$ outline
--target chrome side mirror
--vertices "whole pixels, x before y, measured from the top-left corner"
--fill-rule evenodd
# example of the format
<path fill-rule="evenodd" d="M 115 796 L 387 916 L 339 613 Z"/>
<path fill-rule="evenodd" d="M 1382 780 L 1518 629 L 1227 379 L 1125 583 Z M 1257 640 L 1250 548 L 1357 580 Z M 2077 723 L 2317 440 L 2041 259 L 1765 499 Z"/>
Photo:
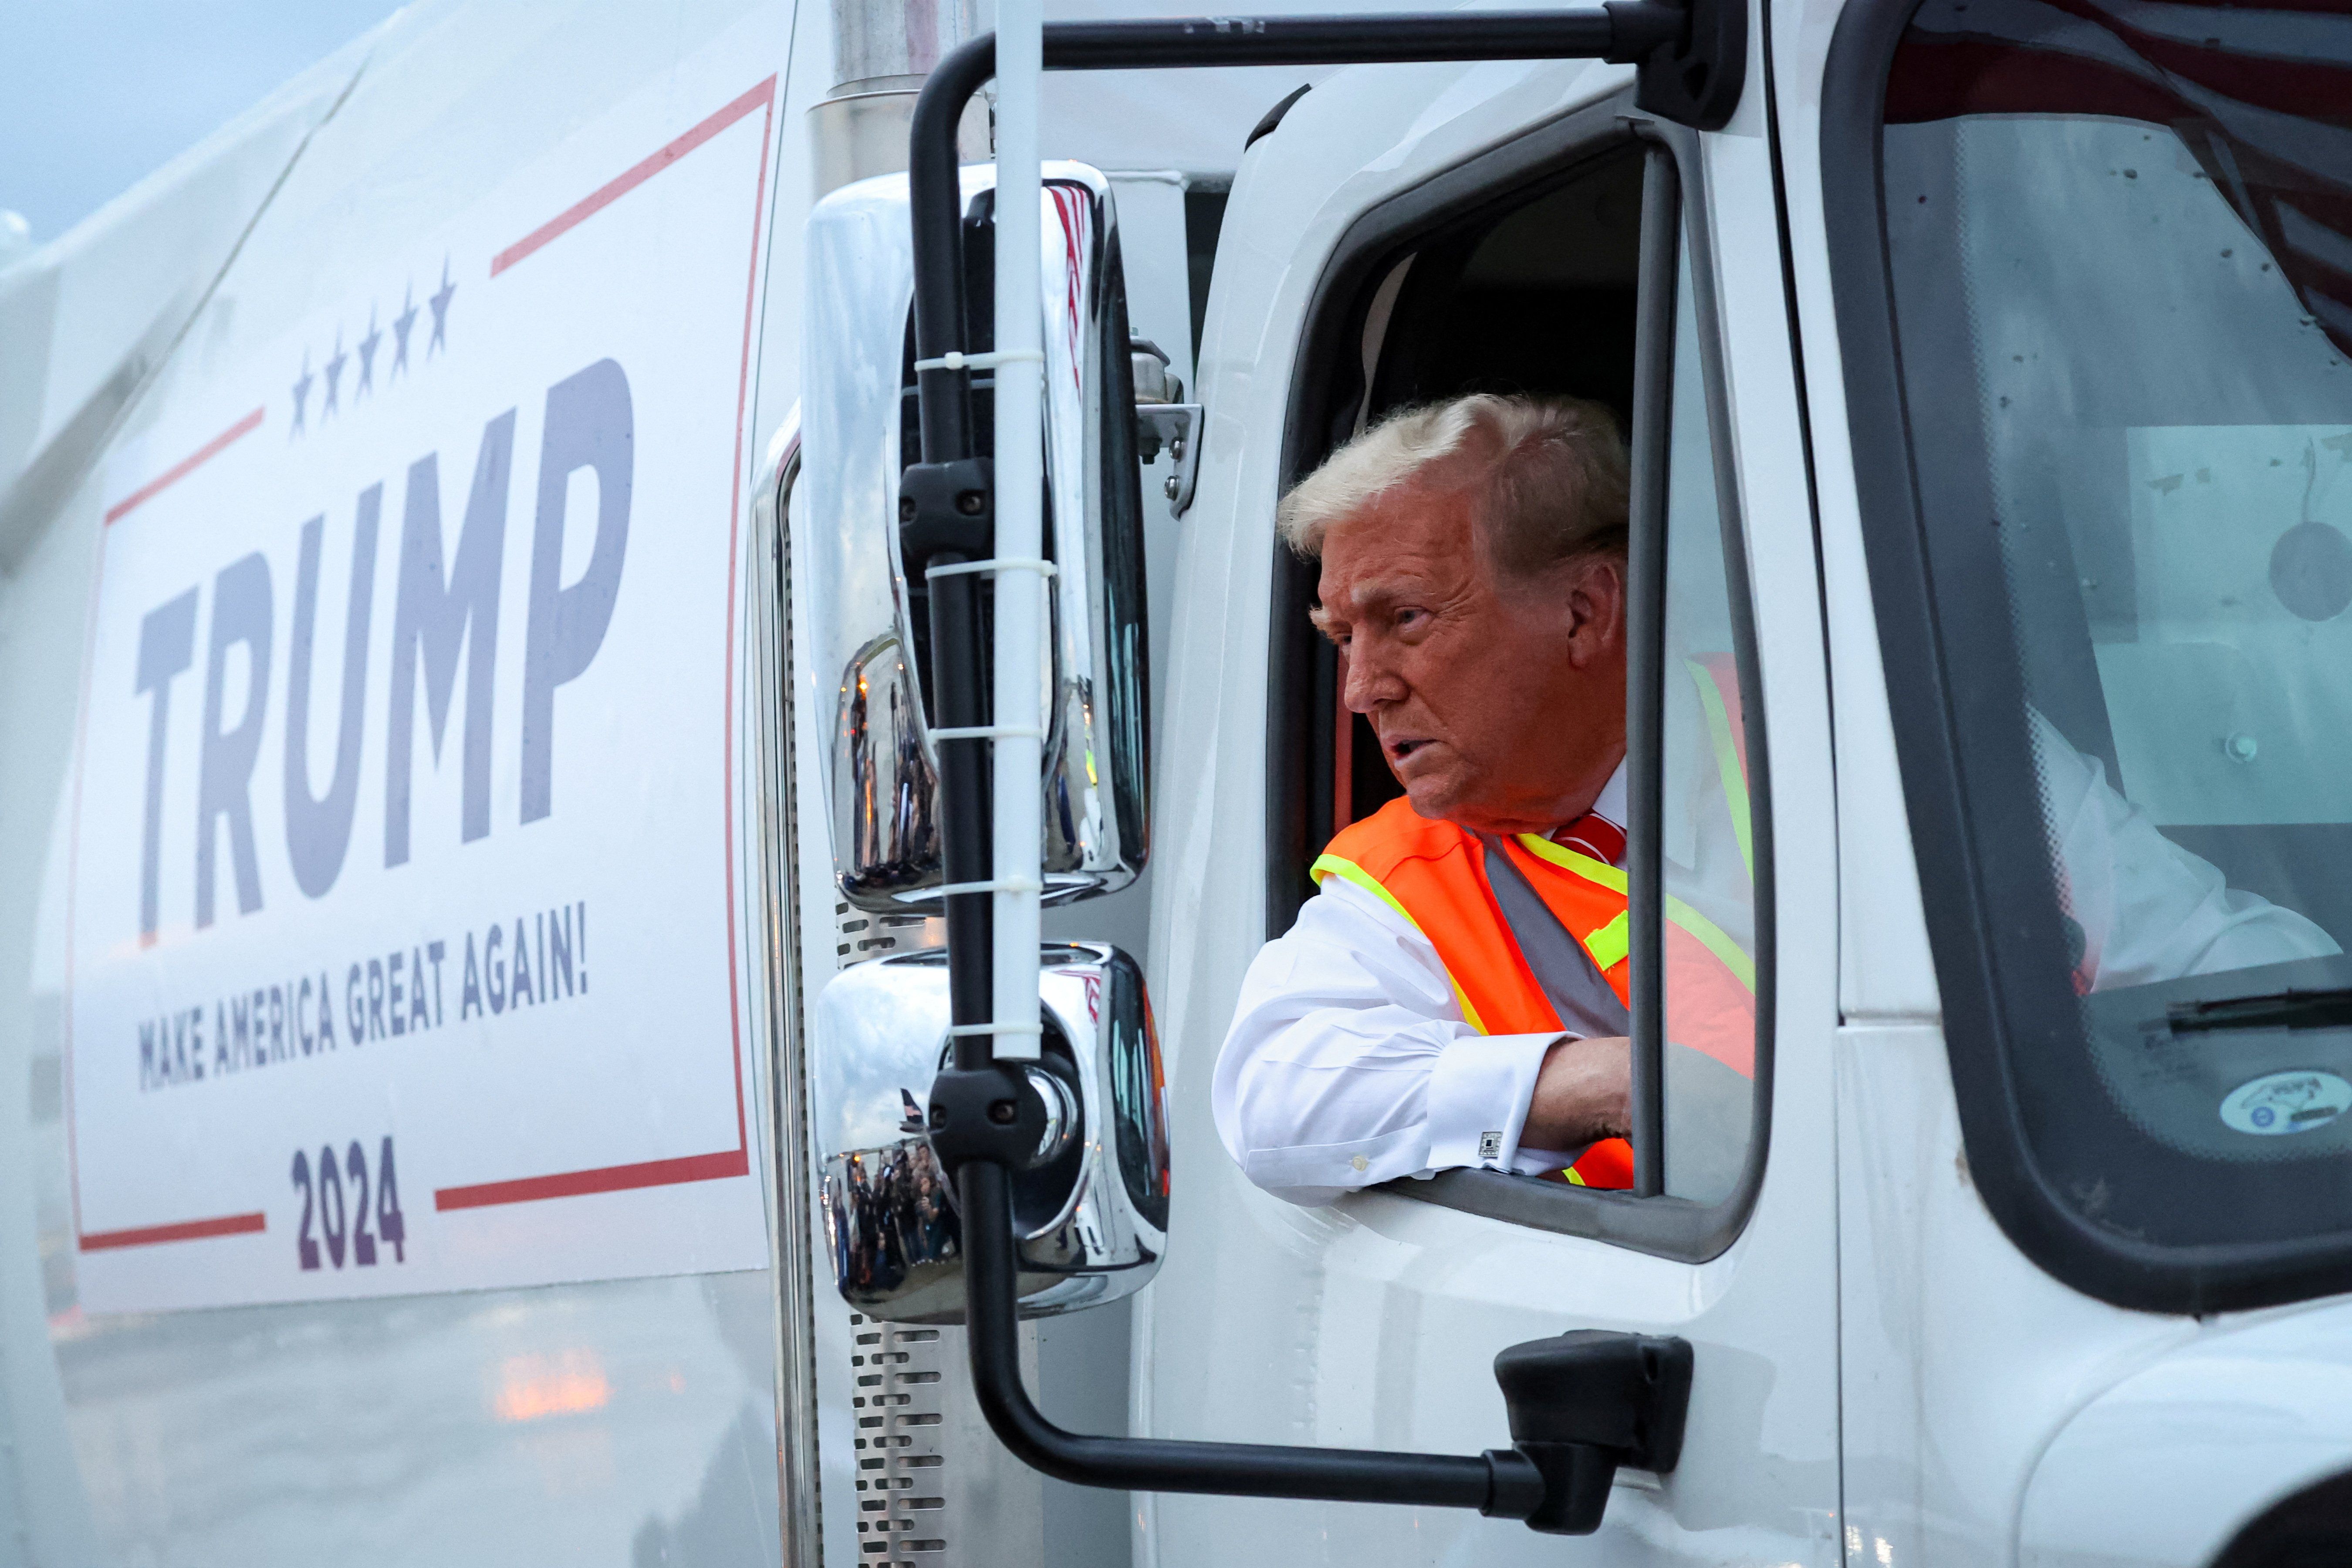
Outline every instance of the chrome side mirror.
<path fill-rule="evenodd" d="M 898 474 L 917 452 L 910 331 L 911 238 L 904 175 L 851 184 L 821 202 L 810 219 L 804 390 L 804 523 L 793 543 L 816 590 L 805 595 L 814 667 L 837 687 L 830 776 L 834 852 L 842 896 L 863 910 L 938 913 L 942 873 L 937 816 L 937 763 L 928 704 L 928 583 L 908 577 L 898 546 Z M 1052 645 L 1044 763 L 1045 902 L 1060 903 L 1124 888 L 1140 872 L 1148 854 L 1149 677 L 1138 416 L 1118 227 L 1108 180 L 1083 164 L 1046 163 L 1040 232 L 1045 353 L 1045 466 Z M 983 165 L 961 172 L 971 258 L 992 257 L 993 169 Z M 973 278 L 965 289 L 974 344 L 992 342 L 990 285 Z M 991 378 L 979 376 L 972 395 L 979 428 L 988 428 Z"/>
<path fill-rule="evenodd" d="M 1026 1068 L 1048 1111 L 1036 1164 L 1013 1179 L 1021 1315 L 1041 1317 L 1108 1302 L 1139 1290 L 1155 1273 L 1165 1246 L 1170 1170 L 1164 1090 L 1153 1024 L 1139 968 L 1117 948 L 1093 943 L 1046 947 L 1039 956 L 1044 1056 Z M 962 1230 L 955 1197 L 923 1126 L 932 1079 L 947 1058 L 950 1005 L 945 955 L 933 952 L 889 956 L 845 968 L 818 997 L 814 1013 L 811 1121 L 828 1252 L 841 1295 L 860 1311 L 886 1321 L 923 1323 L 961 1322 L 964 1311 Z"/>

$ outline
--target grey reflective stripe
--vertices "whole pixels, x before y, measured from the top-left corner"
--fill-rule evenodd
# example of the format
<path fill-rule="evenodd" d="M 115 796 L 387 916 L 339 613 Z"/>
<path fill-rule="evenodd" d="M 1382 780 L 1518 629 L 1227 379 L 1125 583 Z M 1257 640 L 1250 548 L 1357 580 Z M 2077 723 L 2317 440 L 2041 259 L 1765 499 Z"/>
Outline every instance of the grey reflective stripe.
<path fill-rule="evenodd" d="M 1489 886 L 1523 957 L 1566 1029 L 1590 1038 L 1630 1036 L 1631 1016 L 1585 948 L 1542 900 L 1496 837 L 1481 834 Z"/>

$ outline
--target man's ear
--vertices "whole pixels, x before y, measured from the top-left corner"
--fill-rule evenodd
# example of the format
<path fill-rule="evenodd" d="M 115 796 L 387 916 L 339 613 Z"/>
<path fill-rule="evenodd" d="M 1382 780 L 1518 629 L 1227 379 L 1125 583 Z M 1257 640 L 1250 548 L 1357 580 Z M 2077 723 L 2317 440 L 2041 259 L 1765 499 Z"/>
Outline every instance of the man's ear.
<path fill-rule="evenodd" d="M 1571 659 L 1578 667 L 1621 653 L 1624 644 L 1625 562 L 1612 554 L 1596 554 L 1573 560 L 1559 567 L 1559 602 L 1567 619 Z"/>

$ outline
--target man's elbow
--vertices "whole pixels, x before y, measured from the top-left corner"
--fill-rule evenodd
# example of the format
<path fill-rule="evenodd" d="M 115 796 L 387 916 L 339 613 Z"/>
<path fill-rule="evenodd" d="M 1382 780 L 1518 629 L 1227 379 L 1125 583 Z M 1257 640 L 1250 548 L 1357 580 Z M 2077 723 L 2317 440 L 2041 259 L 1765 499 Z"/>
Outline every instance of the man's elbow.
<path fill-rule="evenodd" d="M 1345 1161 L 1335 1162 L 1316 1150 L 1295 1145 L 1265 1144 L 1256 1147 L 1228 1148 L 1243 1174 L 1258 1189 L 1291 1204 L 1310 1207 L 1324 1205 L 1367 1184 L 1362 1173 L 1349 1169 Z M 1334 1174 L 1354 1175 L 1358 1180 L 1334 1182 Z"/>
<path fill-rule="evenodd" d="M 1238 1021 L 1218 1068 L 1213 1096 L 1215 1126 L 1225 1151 L 1253 1184 L 1289 1202 L 1313 1206 L 1352 1190 L 1417 1171 L 1426 1163 L 1427 1141 L 1416 1093 L 1407 1092 L 1402 1075 L 1331 1068 L 1328 1052 L 1305 1063 L 1298 1049 L 1283 1049 L 1283 1033 L 1247 1028 Z M 1235 1050 L 1235 1039 L 1250 1040 L 1255 1048 Z"/>
<path fill-rule="evenodd" d="M 1302 1142 L 1293 1119 L 1282 1117 L 1251 1105 L 1246 1099 L 1218 1118 L 1218 1132 L 1229 1157 L 1255 1185 L 1286 1196 L 1282 1182 L 1267 1179 L 1267 1173 L 1279 1171 L 1287 1163 L 1286 1157 Z"/>

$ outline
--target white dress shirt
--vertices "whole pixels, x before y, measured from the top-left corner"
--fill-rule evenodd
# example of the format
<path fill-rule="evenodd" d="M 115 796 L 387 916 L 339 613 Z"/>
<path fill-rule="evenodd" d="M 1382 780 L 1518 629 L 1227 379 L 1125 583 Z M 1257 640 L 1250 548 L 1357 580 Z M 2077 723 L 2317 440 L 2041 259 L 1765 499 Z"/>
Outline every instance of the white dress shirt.
<path fill-rule="evenodd" d="M 1250 968 L 1213 1079 L 1213 1113 L 1223 1142 L 1252 1181 L 1279 1196 L 1311 1205 L 1372 1184 L 1468 1166 L 1528 1173 L 1560 1168 L 1568 1152 L 1522 1148 L 1519 1136 L 1544 1056 L 1567 1032 L 1482 1036 L 1468 1025 L 1435 948 L 1402 916 L 1369 892 L 1334 876 L 1306 903 L 1290 932 L 1266 944 Z M 2217 869 L 2164 838 L 2146 815 L 2106 785 L 2101 763 L 2080 755 L 2037 713 L 2033 731 L 2054 840 L 2060 845 L 2067 909 L 2085 932 L 2084 965 L 2094 989 L 2338 952 L 2329 936 L 2303 916 L 2226 885 Z M 1663 843 L 1667 890 L 1697 907 L 1744 947 L 1751 944 L 1745 878 L 1710 768 L 1676 769 L 1670 747 Z M 1626 777 L 1621 766 L 1594 809 L 1622 826 Z M 1675 776 L 1698 781 L 1695 792 L 1674 789 Z"/>
<path fill-rule="evenodd" d="M 1253 1182 L 1299 1204 L 1324 1204 L 1345 1189 L 1465 1165 L 1535 1173 L 1567 1164 L 1570 1152 L 1521 1148 L 1520 1134 L 1538 1070 L 1551 1045 L 1574 1036 L 1562 1031 L 1485 1036 L 1469 1026 L 1434 946 L 1384 900 L 1335 876 L 1303 908 L 1291 931 L 1266 945 L 1251 966 L 1213 1082 L 1213 1108 L 1221 1138 Z M 1622 764 L 1591 809 L 1622 827 L 1627 780 Z"/>
<path fill-rule="evenodd" d="M 2342 951 L 2325 931 L 2302 915 L 2246 891 L 2230 889 L 2217 868 L 2166 839 L 2147 814 L 2106 784 L 2103 763 L 2075 752 L 2046 718 L 2031 711 L 2037 762 L 2045 792 L 2046 823 L 2060 857 L 2062 910 L 2082 928 L 2084 951 L 2076 973 L 2088 990 L 2106 990 L 2292 960 L 2333 955 Z"/>

